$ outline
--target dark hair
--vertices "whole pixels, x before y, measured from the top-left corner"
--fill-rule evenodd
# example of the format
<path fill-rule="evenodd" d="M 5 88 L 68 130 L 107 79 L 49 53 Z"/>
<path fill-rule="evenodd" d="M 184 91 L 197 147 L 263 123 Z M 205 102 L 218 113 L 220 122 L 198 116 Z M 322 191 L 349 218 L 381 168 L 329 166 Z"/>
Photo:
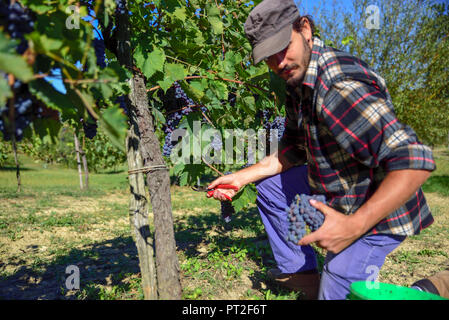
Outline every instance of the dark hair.
<path fill-rule="evenodd" d="M 302 28 L 303 29 L 305 21 L 307 20 L 308 21 L 311 28 L 312 34 L 312 36 L 316 36 L 320 37 L 316 34 L 315 22 L 314 24 L 313 18 L 309 15 L 304 15 L 306 16 L 301 16 L 294 21 L 293 24 L 293 29 L 298 32 L 301 32 Z"/>

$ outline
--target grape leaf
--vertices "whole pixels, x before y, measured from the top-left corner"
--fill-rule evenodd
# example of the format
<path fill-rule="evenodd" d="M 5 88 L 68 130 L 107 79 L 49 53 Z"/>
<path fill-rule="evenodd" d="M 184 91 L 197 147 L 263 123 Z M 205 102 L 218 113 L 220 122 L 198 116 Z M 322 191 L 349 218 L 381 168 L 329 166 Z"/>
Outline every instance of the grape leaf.
<path fill-rule="evenodd" d="M 141 69 L 145 76 L 148 78 L 152 77 L 157 71 L 164 71 L 164 65 L 166 58 L 164 51 L 159 48 L 155 48 L 152 52 L 148 54 L 145 50 L 145 47 L 139 46 L 134 54 L 134 58 L 136 62 L 136 66 Z"/>
<path fill-rule="evenodd" d="M 37 79 L 30 82 L 29 85 L 30 92 L 49 107 L 60 112 L 61 112 L 61 116 L 64 121 L 68 119 L 72 118 L 76 116 L 76 109 L 73 109 L 74 105 L 73 101 L 65 95 L 58 91 L 49 83 L 43 79 Z"/>
<path fill-rule="evenodd" d="M 111 143 L 119 149 L 125 153 L 125 139 L 127 131 L 127 123 L 126 118 L 121 109 L 116 106 L 114 106 L 107 109 L 105 109 L 100 118 L 100 125 L 105 133 L 109 138 Z"/>
<path fill-rule="evenodd" d="M 257 190 L 254 185 L 250 184 L 251 185 L 246 185 L 238 194 L 233 197 L 233 201 L 232 202 L 236 212 L 241 210 L 251 204 L 255 203 L 255 202 L 257 198 Z"/>
<path fill-rule="evenodd" d="M 186 70 L 183 66 L 179 64 L 168 63 L 165 65 L 164 72 L 164 80 L 158 81 L 158 83 L 165 93 L 171 86 L 174 82 L 180 80 L 184 79 L 187 74 Z"/>
<path fill-rule="evenodd" d="M 213 32 L 218 35 L 221 35 L 223 32 L 223 22 L 219 19 L 221 18 L 215 17 L 208 17 L 208 19 L 212 27 Z"/>
<path fill-rule="evenodd" d="M 12 97 L 12 93 L 8 84 L 6 80 L 3 76 L 0 76 L 0 106 L 5 104 L 7 99 L 11 97 Z"/>
<path fill-rule="evenodd" d="M 17 44 L 17 41 L 9 40 L 0 32 L 0 70 L 12 74 L 17 78 L 25 82 L 30 81 L 33 77 L 33 73 L 31 68 L 22 57 L 15 52 L 15 48 Z"/>

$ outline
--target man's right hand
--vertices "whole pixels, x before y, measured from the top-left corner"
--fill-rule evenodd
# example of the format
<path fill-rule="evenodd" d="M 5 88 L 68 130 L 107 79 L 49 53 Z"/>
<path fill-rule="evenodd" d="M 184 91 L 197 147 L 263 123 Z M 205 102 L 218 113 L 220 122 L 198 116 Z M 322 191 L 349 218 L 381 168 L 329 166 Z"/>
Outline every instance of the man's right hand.
<path fill-rule="evenodd" d="M 238 176 L 235 172 L 231 174 L 220 177 L 216 179 L 210 184 L 209 184 L 208 188 L 211 189 L 215 188 L 218 185 L 223 184 L 234 185 L 240 190 L 244 185 L 239 181 Z M 215 198 L 214 199 L 222 201 L 226 201 L 228 199 L 223 195 L 225 194 L 231 198 L 233 198 L 238 192 L 238 191 L 230 189 L 216 189 L 211 197 Z"/>

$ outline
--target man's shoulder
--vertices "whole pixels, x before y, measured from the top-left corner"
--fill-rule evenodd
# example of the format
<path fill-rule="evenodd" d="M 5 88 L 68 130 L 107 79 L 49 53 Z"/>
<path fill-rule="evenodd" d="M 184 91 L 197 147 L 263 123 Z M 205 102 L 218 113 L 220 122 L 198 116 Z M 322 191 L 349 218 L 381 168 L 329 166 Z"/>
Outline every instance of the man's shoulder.
<path fill-rule="evenodd" d="M 322 50 L 317 62 L 318 76 L 325 83 L 327 87 L 331 86 L 337 82 L 349 80 L 360 81 L 370 84 L 375 84 L 381 87 L 385 87 L 385 81 L 380 75 L 363 60 L 347 52 L 331 47 L 323 46 Z"/>

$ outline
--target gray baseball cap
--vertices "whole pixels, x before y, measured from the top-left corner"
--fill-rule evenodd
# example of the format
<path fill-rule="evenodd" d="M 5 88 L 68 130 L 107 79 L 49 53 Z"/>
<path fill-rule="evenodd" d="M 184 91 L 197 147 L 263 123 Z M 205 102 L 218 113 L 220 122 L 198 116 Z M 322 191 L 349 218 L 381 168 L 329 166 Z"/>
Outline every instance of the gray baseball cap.
<path fill-rule="evenodd" d="M 264 59 L 285 49 L 290 41 L 293 23 L 300 15 L 298 8 L 292 0 L 264 0 L 251 11 L 245 23 L 244 28 L 246 35 L 252 46 L 255 65 Z"/>

